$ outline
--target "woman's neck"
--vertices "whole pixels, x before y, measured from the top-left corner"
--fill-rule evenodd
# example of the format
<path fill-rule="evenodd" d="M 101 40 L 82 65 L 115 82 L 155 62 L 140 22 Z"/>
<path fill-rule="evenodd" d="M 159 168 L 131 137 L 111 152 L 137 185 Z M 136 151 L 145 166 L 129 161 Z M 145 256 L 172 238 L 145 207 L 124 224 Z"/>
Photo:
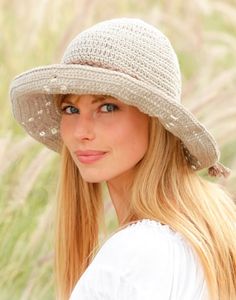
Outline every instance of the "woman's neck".
<path fill-rule="evenodd" d="M 120 224 L 122 224 L 122 221 L 127 217 L 128 211 L 128 205 L 130 200 L 131 192 L 131 185 L 133 181 L 133 174 L 132 170 L 129 170 L 129 171 L 119 176 L 108 181 L 107 180 L 107 184 L 110 196 L 117 215 Z"/>

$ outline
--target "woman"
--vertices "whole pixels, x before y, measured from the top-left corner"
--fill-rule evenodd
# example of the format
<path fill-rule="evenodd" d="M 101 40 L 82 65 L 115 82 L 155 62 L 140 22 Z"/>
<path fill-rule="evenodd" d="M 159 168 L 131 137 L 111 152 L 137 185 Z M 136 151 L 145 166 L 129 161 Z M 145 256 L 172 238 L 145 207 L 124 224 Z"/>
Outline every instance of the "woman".
<path fill-rule="evenodd" d="M 167 37 L 152 25 L 135 18 L 118 18 L 101 22 L 82 32 L 68 45 L 60 64 L 40 67 L 21 74 L 14 79 L 11 86 L 11 94 L 14 116 L 30 135 L 51 149 L 61 154 L 61 167 L 58 197 L 56 260 L 58 299 L 84 300 L 91 299 L 170 299 L 175 300 L 236 299 L 236 270 L 235 205 L 229 195 L 218 185 L 201 178 L 196 171 L 206 168 L 211 176 L 228 176 L 230 171 L 219 162 L 220 153 L 213 137 L 201 123 L 180 103 L 181 93 L 181 76 L 177 57 Z M 106 182 L 119 220 L 119 229 L 99 248 L 99 233 L 104 223 L 101 185 Z"/>

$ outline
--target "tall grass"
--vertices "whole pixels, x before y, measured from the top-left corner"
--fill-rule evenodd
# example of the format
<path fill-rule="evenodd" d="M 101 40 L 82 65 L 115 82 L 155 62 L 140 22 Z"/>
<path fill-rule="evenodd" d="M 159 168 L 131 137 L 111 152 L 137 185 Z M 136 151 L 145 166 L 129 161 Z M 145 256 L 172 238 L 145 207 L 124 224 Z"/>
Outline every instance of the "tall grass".
<path fill-rule="evenodd" d="M 234 0 L 210 1 L 205 0 L 193 1 L 180 0 L 166 1 L 103 0 L 105 1 L 91 0 L 78 1 L 74 0 L 45 0 L 41 1 L 31 0 L 15 1 L 1 0 L 0 5 L 0 62 L 0 101 L 1 107 L 0 130 L 0 270 L 0 300 L 25 300 L 30 299 L 45 300 L 54 298 L 52 263 L 53 253 L 53 223 L 52 218 L 54 209 L 59 159 L 58 155 L 45 148 L 25 134 L 12 117 L 8 91 L 10 80 L 17 74 L 31 67 L 58 62 L 67 43 L 80 31 L 99 21 L 116 17 L 127 16 L 141 18 L 160 28 L 170 39 L 179 56 L 183 78 L 183 102 L 209 129 L 215 136 L 222 151 L 221 161 L 233 170 L 231 177 L 227 180 L 223 179 L 216 179 L 236 196 L 236 95 L 235 91 L 236 75 L 236 9 Z M 111 203 L 107 200 L 106 207 L 108 214 L 107 224 L 110 230 L 117 225 Z M 201 171 L 201 175 L 206 177 L 206 171 Z"/>

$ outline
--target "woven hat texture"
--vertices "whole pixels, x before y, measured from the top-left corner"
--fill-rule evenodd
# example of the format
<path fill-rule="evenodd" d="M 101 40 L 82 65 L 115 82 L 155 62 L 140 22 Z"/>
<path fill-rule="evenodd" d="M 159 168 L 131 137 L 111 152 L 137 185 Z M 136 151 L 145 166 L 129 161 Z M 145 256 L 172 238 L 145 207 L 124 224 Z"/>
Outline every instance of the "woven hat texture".
<path fill-rule="evenodd" d="M 196 118 L 190 111 L 181 104 L 181 74 L 177 56 L 169 40 L 160 30 L 140 19 L 123 17 L 100 22 L 78 34 L 67 47 L 60 63 L 34 68 L 15 77 L 10 86 L 10 95 L 14 116 L 31 136 L 51 149 L 60 152 L 62 142 L 60 137 L 59 128 L 61 114 L 55 103 L 55 94 L 98 94 L 111 95 L 127 104 L 136 106 L 143 112 L 151 116 L 156 116 L 167 130 L 181 139 L 186 159 L 194 170 L 199 170 L 203 168 L 214 166 L 219 160 L 220 153 L 215 140 L 208 130 Z"/>

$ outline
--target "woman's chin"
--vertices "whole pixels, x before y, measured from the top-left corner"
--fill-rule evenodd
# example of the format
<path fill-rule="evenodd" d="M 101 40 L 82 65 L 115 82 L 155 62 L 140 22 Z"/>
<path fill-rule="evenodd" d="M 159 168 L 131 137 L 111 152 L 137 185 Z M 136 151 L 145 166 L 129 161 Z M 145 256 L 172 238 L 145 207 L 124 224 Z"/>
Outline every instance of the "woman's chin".
<path fill-rule="evenodd" d="M 109 180 L 107 179 L 110 179 L 105 176 L 101 176 L 100 174 L 94 175 L 88 175 L 82 174 L 80 173 L 81 176 L 84 181 L 90 183 L 99 183 Z"/>

